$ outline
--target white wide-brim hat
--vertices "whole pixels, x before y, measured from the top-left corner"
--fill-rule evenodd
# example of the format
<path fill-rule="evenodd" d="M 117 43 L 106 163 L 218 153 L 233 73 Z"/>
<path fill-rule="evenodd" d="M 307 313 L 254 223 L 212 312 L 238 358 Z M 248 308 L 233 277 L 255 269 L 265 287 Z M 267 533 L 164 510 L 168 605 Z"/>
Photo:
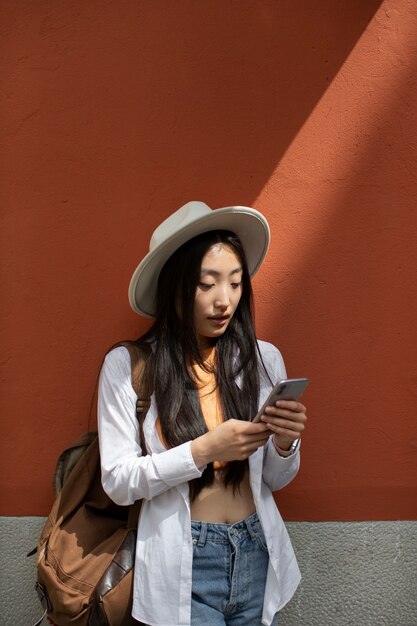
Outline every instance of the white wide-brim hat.
<path fill-rule="evenodd" d="M 192 238 L 205 232 L 217 230 L 229 230 L 236 234 L 241 242 L 245 252 L 249 271 L 251 277 L 255 274 L 261 265 L 268 249 L 270 238 L 270 231 L 268 223 L 264 216 L 256 210 L 248 207 L 238 206 L 221 208 L 213 210 L 203 202 L 190 201 L 171 215 L 156 228 L 150 240 L 149 252 L 134 271 L 129 287 L 128 293 L 130 305 L 134 311 L 145 317 L 152 317 L 156 315 L 156 299 L 158 279 L 161 270 L 168 259 L 179 247 Z"/>

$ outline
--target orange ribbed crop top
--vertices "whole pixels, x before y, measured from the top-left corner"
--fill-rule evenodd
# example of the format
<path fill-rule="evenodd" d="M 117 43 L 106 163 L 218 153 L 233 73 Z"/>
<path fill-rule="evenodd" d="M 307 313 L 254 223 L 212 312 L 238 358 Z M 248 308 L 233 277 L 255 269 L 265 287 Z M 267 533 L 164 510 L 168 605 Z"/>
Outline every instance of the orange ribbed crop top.
<path fill-rule="evenodd" d="M 205 370 L 197 363 L 192 366 L 195 377 L 202 411 L 206 424 L 208 430 L 211 430 L 223 422 L 223 413 L 220 395 L 217 386 L 214 372 Z M 204 352 L 204 364 L 207 364 L 211 370 L 214 364 L 215 356 L 215 346 Z M 156 428 L 160 440 L 166 445 L 163 437 L 159 417 L 156 420 Z M 216 460 L 213 464 L 215 469 L 221 469 L 226 464 Z"/>

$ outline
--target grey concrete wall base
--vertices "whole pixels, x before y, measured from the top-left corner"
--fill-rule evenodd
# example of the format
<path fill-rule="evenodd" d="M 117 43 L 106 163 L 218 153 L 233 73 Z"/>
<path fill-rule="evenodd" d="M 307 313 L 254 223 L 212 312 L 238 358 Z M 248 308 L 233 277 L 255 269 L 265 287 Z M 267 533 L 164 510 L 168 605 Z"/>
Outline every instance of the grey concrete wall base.
<path fill-rule="evenodd" d="M 392 522 L 343 523 L 339 522 L 311 523 L 287 523 L 303 575 L 302 584 L 290 604 L 281 611 L 280 626 L 417 626 L 417 522 L 398 521 Z M 1 559 L 0 598 L 0 626 L 30 626 L 42 615 L 41 607 L 34 589 L 35 573 L 35 557 L 26 557 L 27 552 L 34 548 L 45 518 L 33 517 L 2 517 L 0 522 Z"/>
<path fill-rule="evenodd" d="M 417 626 L 417 521 L 400 521 L 396 522 L 330 523 L 288 523 L 287 527 L 291 536 L 303 577 L 302 583 L 293 599 L 281 613 L 281 626 Z"/>

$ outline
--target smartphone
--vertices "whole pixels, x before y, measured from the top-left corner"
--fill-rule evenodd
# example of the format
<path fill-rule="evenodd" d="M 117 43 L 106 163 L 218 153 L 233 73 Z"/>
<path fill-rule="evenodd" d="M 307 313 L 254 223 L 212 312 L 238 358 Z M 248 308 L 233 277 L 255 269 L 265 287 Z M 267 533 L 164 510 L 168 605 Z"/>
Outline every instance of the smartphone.
<path fill-rule="evenodd" d="M 263 414 L 267 406 L 274 406 L 276 401 L 281 400 L 299 400 L 309 383 L 308 378 L 297 378 L 295 379 L 283 379 L 278 382 L 273 389 L 262 407 L 253 420 L 253 422 L 259 422 L 262 414 Z"/>

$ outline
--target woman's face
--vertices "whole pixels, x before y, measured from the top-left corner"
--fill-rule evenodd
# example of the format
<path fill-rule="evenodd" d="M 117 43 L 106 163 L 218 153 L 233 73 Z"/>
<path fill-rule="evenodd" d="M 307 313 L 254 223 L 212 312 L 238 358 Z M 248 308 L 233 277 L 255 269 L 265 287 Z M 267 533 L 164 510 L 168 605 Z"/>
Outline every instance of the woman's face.
<path fill-rule="evenodd" d="M 227 328 L 239 303 L 242 293 L 242 267 L 238 255 L 226 244 L 221 243 L 211 246 L 203 258 L 201 266 L 200 279 L 196 289 L 194 308 L 194 322 L 201 349 L 211 344 L 209 340 L 221 336 Z"/>

